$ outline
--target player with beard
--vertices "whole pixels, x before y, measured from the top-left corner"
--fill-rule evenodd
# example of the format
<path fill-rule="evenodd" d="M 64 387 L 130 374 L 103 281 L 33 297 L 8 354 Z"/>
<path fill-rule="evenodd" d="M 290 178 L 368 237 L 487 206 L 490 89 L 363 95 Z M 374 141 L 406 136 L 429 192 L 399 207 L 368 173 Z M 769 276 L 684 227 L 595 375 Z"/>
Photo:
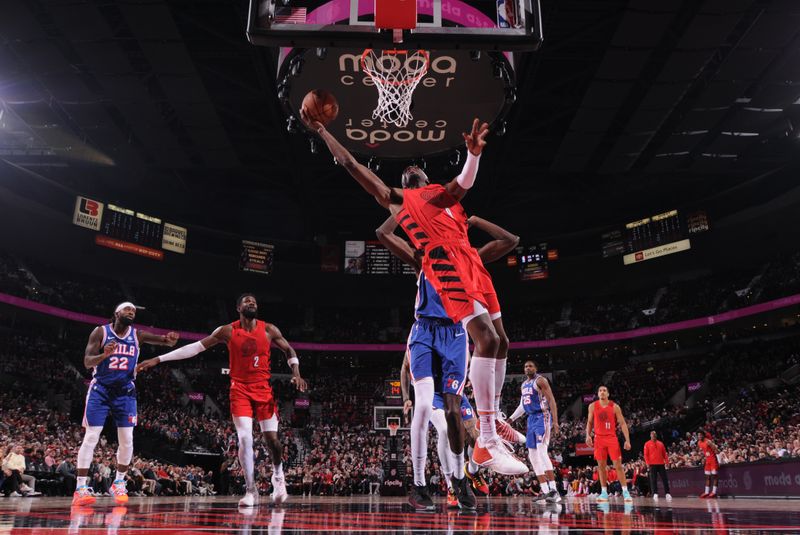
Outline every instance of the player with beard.
<path fill-rule="evenodd" d="M 92 505 L 96 500 L 88 486 L 88 471 L 107 416 L 110 412 L 117 427 L 118 441 L 116 476 L 110 490 L 116 502 L 122 504 L 128 501 L 125 478 L 133 453 L 133 428 L 137 422 L 137 403 L 134 382 L 141 343 L 174 347 L 179 337 L 174 331 L 162 336 L 142 331 L 133 327 L 137 307 L 131 302 L 123 302 L 117 306 L 109 324 L 96 327 L 90 335 L 85 351 L 84 366 L 93 369 L 93 377 L 87 393 L 83 422 L 85 433 L 77 458 L 77 481 L 72 504 L 78 506 Z"/>
<path fill-rule="evenodd" d="M 275 504 L 282 504 L 288 497 L 282 463 L 283 448 L 278 435 L 277 404 L 273 396 L 269 380 L 271 376 L 270 345 L 274 344 L 288 357 L 287 362 L 292 372 L 291 382 L 301 392 L 306 391 L 306 382 L 300 377 L 298 355 L 276 326 L 257 319 L 258 306 L 254 294 L 244 293 L 236 300 L 239 320 L 217 328 L 207 337 L 166 354 L 143 362 L 138 366 L 137 371 L 144 371 L 162 362 L 180 360 L 190 358 L 220 343 L 225 343 L 228 347 L 231 384 L 230 397 L 231 414 L 237 431 L 239 460 L 243 470 L 246 484 L 246 494 L 238 503 L 242 508 L 257 505 L 259 496 L 255 481 L 253 442 L 253 420 L 257 419 L 273 463 L 272 483 L 273 487 L 272 499 Z"/>
<path fill-rule="evenodd" d="M 463 134 L 467 150 L 467 157 L 461 173 L 445 185 L 431 183 L 424 171 L 416 166 L 406 167 L 401 178 L 402 188 L 391 188 L 368 168 L 357 161 L 321 123 L 310 119 L 305 109 L 300 109 L 300 116 L 307 126 L 319 134 L 338 164 L 343 166 L 358 183 L 397 219 L 416 249 L 422 251 L 421 265 L 426 278 L 441 301 L 447 316 L 455 323 L 461 323 L 466 329 L 475 346 L 469 372 L 475 398 L 480 434 L 472 455 L 473 462 L 501 474 L 514 475 L 528 472 L 527 467 L 507 450 L 498 435 L 498 428 L 511 427 L 497 418 L 498 406 L 506 371 L 506 358 L 501 348 L 507 337 L 500 335 L 495 319 L 499 319 L 499 305 L 492 281 L 475 249 L 469 244 L 466 213 L 460 201 L 474 184 L 477 174 L 479 159 L 486 142 L 488 124 L 475 119 L 470 132 Z"/>

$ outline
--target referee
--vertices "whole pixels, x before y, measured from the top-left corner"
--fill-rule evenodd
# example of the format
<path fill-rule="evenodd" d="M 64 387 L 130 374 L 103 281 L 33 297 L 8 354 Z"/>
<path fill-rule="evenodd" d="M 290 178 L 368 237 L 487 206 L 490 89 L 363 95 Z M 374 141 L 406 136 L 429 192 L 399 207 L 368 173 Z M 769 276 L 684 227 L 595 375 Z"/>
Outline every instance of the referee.
<path fill-rule="evenodd" d="M 660 474 L 664 487 L 666 500 L 671 500 L 669 484 L 666 469 L 668 459 L 666 449 L 663 443 L 657 439 L 657 435 L 656 431 L 651 431 L 650 435 L 651 439 L 644 444 L 644 458 L 649 470 L 649 477 L 652 496 L 654 500 L 658 499 L 658 486 L 657 476 Z"/>

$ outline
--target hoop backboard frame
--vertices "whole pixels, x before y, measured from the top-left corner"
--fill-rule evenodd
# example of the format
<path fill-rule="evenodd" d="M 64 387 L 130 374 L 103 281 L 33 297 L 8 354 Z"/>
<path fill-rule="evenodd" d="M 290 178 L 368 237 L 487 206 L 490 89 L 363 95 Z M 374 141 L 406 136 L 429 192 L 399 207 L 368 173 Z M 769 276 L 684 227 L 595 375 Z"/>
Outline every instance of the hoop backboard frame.
<path fill-rule="evenodd" d="M 388 422 L 389 418 L 399 417 L 400 425 L 397 431 L 405 431 L 411 429 L 405 423 L 405 419 L 402 414 L 403 406 L 373 406 L 373 429 L 380 431 L 389 431 Z M 410 422 L 413 417 L 413 406 L 408 420 Z M 380 412 L 382 416 L 378 416 Z"/>
<path fill-rule="evenodd" d="M 254 45 L 275 47 L 284 46 L 298 47 L 367 48 L 390 48 L 394 46 L 395 36 L 391 30 L 378 30 L 372 21 L 364 20 L 359 17 L 359 0 L 338 0 L 349 1 L 349 21 L 339 24 L 303 24 L 275 22 L 277 10 L 284 7 L 283 0 L 250 0 L 247 28 L 248 39 Z M 543 38 L 540 0 L 508 0 L 515 3 L 519 19 L 512 28 L 444 26 L 442 12 L 443 0 L 429 0 L 432 8 L 432 21 L 418 20 L 416 29 L 402 31 L 403 48 L 432 49 L 514 51 L 534 51 L 540 48 Z"/>

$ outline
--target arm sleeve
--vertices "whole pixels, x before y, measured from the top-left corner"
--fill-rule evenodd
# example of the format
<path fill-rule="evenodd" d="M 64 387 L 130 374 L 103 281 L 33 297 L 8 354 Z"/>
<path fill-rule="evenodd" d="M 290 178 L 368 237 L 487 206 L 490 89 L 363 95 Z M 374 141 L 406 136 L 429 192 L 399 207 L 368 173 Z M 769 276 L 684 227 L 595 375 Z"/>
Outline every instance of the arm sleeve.
<path fill-rule="evenodd" d="M 477 174 L 480 156 L 476 156 L 467 150 L 467 158 L 460 174 L 455 178 L 459 186 L 466 190 L 470 189 L 474 184 Z"/>
<path fill-rule="evenodd" d="M 520 401 L 520 403 L 512 415 L 511 414 L 510 420 L 514 421 L 520 417 L 525 413 L 522 401 Z"/>
<path fill-rule="evenodd" d="M 158 357 L 159 362 L 163 362 L 187 359 L 195 356 L 206 349 L 199 340 L 191 344 L 189 344 Z"/>

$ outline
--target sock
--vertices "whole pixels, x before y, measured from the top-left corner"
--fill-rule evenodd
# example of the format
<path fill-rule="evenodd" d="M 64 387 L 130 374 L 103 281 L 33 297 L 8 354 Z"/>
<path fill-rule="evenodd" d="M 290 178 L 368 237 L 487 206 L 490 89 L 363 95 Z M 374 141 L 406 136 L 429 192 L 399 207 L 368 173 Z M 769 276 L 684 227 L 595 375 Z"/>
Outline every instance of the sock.
<path fill-rule="evenodd" d="M 718 486 L 714 485 L 712 491 L 712 493 L 716 494 L 717 492 L 717 487 Z"/>
<path fill-rule="evenodd" d="M 76 481 L 77 487 L 87 486 L 88 476 L 78 476 Z"/>
<path fill-rule="evenodd" d="M 471 363 L 469 375 L 473 388 L 480 425 L 480 442 L 494 441 L 498 439 L 495 427 L 494 400 L 495 392 L 496 359 L 474 356 Z"/>
<path fill-rule="evenodd" d="M 557 491 L 556 481 L 547 481 L 547 487 L 548 491 Z"/>
<path fill-rule="evenodd" d="M 115 481 L 124 481 L 125 477 L 127 472 L 121 472 L 118 470 L 117 469 L 116 474 Z"/>
<path fill-rule="evenodd" d="M 495 360 L 495 381 L 494 404 L 494 408 L 497 415 L 502 411 L 500 406 L 502 397 L 502 391 L 505 379 L 506 373 L 507 358 L 499 358 Z"/>
<path fill-rule="evenodd" d="M 464 464 L 464 452 L 462 451 L 461 453 L 457 454 L 451 452 L 455 467 L 462 467 Z M 455 469 L 453 473 L 453 477 L 458 480 L 462 480 L 465 476 L 462 469 Z"/>
<path fill-rule="evenodd" d="M 710 488 L 709 486 L 705 486 L 704 490 L 705 494 L 708 494 L 710 492 Z"/>
<path fill-rule="evenodd" d="M 468 456 L 468 469 L 471 474 L 473 474 L 477 473 L 480 467 L 472 461 L 472 455 L 473 449 L 470 445 L 467 450 Z"/>
<path fill-rule="evenodd" d="M 452 481 L 453 474 L 449 475 L 445 474 L 445 479 L 448 491 L 454 491 L 454 487 Z"/>
<path fill-rule="evenodd" d="M 606 494 L 607 494 L 607 487 L 603 486 L 601 488 L 601 493 Z"/>
<path fill-rule="evenodd" d="M 283 478 L 284 476 L 283 467 L 282 462 L 275 465 L 273 465 L 273 477 L 278 478 Z"/>

